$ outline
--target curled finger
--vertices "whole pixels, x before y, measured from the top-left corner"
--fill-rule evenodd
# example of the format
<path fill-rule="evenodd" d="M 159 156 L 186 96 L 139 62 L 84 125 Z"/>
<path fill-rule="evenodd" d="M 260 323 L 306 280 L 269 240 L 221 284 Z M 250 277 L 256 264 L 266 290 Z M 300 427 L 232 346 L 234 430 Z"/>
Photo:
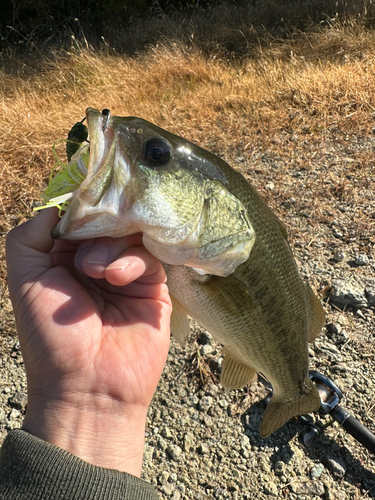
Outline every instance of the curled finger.
<path fill-rule="evenodd" d="M 166 277 L 163 267 L 160 261 L 151 254 L 142 246 L 136 246 L 126 250 L 113 262 L 105 269 L 105 278 L 112 284 L 118 286 L 124 286 L 136 281 L 146 284 L 158 284 L 165 283 Z"/>

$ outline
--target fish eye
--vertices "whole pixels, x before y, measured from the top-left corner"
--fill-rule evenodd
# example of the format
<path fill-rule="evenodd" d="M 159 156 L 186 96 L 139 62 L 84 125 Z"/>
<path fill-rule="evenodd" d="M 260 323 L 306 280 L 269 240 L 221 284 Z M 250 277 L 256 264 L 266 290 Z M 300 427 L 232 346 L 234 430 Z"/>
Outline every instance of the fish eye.
<path fill-rule="evenodd" d="M 145 148 L 144 154 L 146 163 L 150 167 L 159 167 L 164 166 L 170 161 L 171 157 L 171 148 L 169 144 L 164 140 L 160 138 L 152 138 L 147 141 Z"/>

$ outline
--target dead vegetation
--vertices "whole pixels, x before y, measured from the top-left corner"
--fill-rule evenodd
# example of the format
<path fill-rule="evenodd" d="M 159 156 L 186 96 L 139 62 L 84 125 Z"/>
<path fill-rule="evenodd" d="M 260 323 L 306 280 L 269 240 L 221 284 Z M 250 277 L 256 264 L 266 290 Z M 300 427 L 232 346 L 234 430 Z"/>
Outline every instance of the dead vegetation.
<path fill-rule="evenodd" d="M 323 143 L 331 140 L 343 142 L 348 134 L 364 137 L 372 134 L 375 109 L 375 70 L 373 50 L 375 43 L 375 34 L 355 19 L 341 24 L 338 20 L 325 27 L 316 26 L 305 32 L 295 32 L 285 40 L 263 35 L 258 47 L 251 46 L 247 54 L 233 60 L 218 56 L 213 49 L 209 55 L 192 43 L 165 40 L 132 57 L 108 51 L 97 52 L 77 45 L 70 51 L 57 51 L 44 57 L 35 52 L 34 60 L 9 57 L 0 73 L 1 89 L 2 128 L 0 143 L 2 154 L 0 198 L 1 228 L 3 233 L 31 213 L 31 208 L 43 187 L 53 163 L 51 147 L 54 140 L 65 137 L 73 124 L 82 118 L 86 107 L 109 108 L 117 115 L 138 115 L 193 141 L 231 161 L 235 155 L 250 155 L 259 148 L 270 149 L 280 155 L 292 157 L 299 168 L 313 168 L 314 159 L 298 153 L 299 142 L 306 139 L 310 144 Z M 312 187 L 312 196 L 350 196 L 353 186 L 346 170 L 328 173 L 328 190 L 321 183 Z M 360 177 L 369 189 L 373 184 L 373 155 L 356 154 L 351 167 L 354 175 Z M 284 133 L 299 137 L 297 144 L 279 137 Z M 289 196 L 281 191 L 278 204 Z"/>

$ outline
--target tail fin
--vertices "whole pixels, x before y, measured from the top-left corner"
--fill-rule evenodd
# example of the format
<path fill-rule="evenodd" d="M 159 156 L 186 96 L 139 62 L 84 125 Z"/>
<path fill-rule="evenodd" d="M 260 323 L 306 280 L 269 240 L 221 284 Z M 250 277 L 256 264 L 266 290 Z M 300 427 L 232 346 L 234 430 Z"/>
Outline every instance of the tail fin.
<path fill-rule="evenodd" d="M 274 396 L 271 399 L 264 414 L 259 430 L 261 437 L 266 437 L 275 431 L 293 417 L 315 411 L 320 407 L 320 396 L 313 382 L 309 380 L 309 391 L 298 398 L 291 401 L 286 402 L 281 399 Z"/>

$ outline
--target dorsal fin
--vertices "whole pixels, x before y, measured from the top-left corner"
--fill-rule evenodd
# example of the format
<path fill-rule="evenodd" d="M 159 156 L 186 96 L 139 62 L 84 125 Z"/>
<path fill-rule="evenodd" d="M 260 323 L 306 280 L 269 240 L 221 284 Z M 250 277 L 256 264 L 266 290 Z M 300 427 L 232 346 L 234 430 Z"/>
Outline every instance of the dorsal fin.
<path fill-rule="evenodd" d="M 288 241 L 288 233 L 285 225 L 275 214 L 275 217 L 276 219 L 282 234 L 286 241 L 287 239 Z"/>

